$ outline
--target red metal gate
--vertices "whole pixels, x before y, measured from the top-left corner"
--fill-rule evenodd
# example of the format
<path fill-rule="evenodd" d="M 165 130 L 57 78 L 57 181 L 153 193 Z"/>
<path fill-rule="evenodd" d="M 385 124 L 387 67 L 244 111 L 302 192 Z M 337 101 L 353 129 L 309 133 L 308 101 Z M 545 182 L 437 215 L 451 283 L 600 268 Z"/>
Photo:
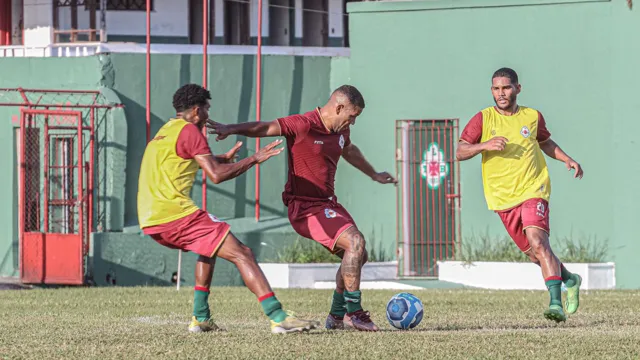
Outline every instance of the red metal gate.
<path fill-rule="evenodd" d="M 459 242 L 460 228 L 459 164 L 455 159 L 454 143 L 458 141 L 458 119 L 449 119 L 437 120 L 396 120 L 396 170 L 399 181 L 397 189 L 397 229 L 398 275 L 404 277 L 414 276 L 433 277 L 437 276 L 437 261 L 453 258 Z"/>
<path fill-rule="evenodd" d="M 88 252 L 90 219 L 92 186 L 93 162 L 85 159 L 85 150 L 89 150 L 93 155 L 93 139 L 90 126 L 84 126 L 82 112 L 78 111 L 22 109 L 20 114 L 19 225 L 20 257 L 20 274 L 22 283 L 69 284 L 79 285 L 84 283 L 85 267 L 85 258 Z"/>

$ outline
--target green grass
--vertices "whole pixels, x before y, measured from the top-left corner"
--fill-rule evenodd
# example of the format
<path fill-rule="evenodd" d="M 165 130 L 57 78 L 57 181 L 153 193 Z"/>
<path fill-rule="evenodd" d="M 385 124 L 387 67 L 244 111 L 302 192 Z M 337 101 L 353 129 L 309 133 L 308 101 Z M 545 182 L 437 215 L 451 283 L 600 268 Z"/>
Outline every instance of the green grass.
<path fill-rule="evenodd" d="M 0 291 L 0 359 L 83 359 L 88 358 L 111 359 L 169 359 L 192 358 L 245 359 L 348 359 L 352 358 L 381 359 L 454 359 L 459 358 L 490 359 L 511 358 L 538 359 L 615 359 L 640 358 L 640 291 L 599 291 L 583 292 L 581 309 L 565 323 L 557 324 L 548 322 L 541 316 L 549 297 L 545 291 L 427 290 L 411 291 L 423 300 L 426 312 L 424 319 L 417 329 L 406 331 L 393 330 L 384 318 L 384 307 L 390 296 L 398 291 L 363 291 L 364 304 L 383 331 L 376 333 L 363 333 L 352 331 L 318 331 L 308 334 L 272 335 L 255 297 L 246 288 L 212 288 L 213 315 L 219 324 L 227 329 L 226 333 L 189 334 L 186 330 L 192 308 L 192 290 L 184 287 L 179 293 L 173 288 L 70 288 L 63 289 Z M 286 308 L 294 310 L 302 317 L 323 320 L 330 306 L 331 290 L 276 290 Z"/>
<path fill-rule="evenodd" d="M 337 263 L 342 262 L 340 258 L 332 254 L 325 248 L 317 242 L 307 239 L 298 237 L 296 241 L 290 245 L 278 250 L 277 255 L 273 258 L 265 259 L 264 262 L 275 263 Z M 382 248 L 371 243 L 368 247 L 368 262 L 377 262 L 388 261 L 390 258 L 385 252 L 380 250 Z"/>

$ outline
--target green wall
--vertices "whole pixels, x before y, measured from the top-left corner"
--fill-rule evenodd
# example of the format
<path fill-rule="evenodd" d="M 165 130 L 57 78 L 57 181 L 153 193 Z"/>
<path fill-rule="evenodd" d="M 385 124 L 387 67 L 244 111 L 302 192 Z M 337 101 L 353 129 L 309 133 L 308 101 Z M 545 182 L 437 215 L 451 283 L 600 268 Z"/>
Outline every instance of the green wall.
<path fill-rule="evenodd" d="M 320 57 L 263 56 L 263 68 L 261 118 L 267 120 L 309 110 L 325 101 L 330 91 L 331 57 Z M 141 54 L 111 54 L 111 63 L 114 70 L 113 87 L 125 105 L 129 121 L 126 187 L 125 226 L 138 226 L 136 202 L 138 171 L 145 145 L 145 56 Z M 219 55 L 208 58 L 209 74 L 208 86 L 212 93 L 210 117 L 215 120 L 228 123 L 255 121 L 256 115 L 255 57 L 251 55 Z M 167 119 L 175 114 L 172 105 L 172 95 L 181 85 L 191 82 L 200 84 L 202 80 L 202 68 L 201 55 L 152 55 L 151 106 L 152 110 L 151 131 L 153 135 Z M 208 210 L 222 218 L 253 217 L 255 204 L 255 167 L 239 178 L 214 186 L 208 182 Z M 261 216 L 287 216 L 280 196 L 286 179 L 286 159 L 283 153 L 278 159 L 273 159 L 261 165 Z M 210 142 L 214 153 L 223 153 L 238 140 L 245 142 L 239 157 L 246 157 L 256 150 L 256 140 L 242 137 L 231 137 L 217 143 L 212 135 Z M 193 190 L 194 197 L 199 203 L 201 198 L 201 183 L 199 179 Z M 268 139 L 263 139 L 261 145 L 266 146 Z"/>
<path fill-rule="evenodd" d="M 377 169 L 394 170 L 394 123 L 396 119 L 460 118 L 461 129 L 478 110 L 494 104 L 489 88 L 492 72 L 505 65 L 518 71 L 523 88 L 518 102 L 539 109 L 544 114 L 553 138 L 584 166 L 586 176 L 580 181 L 574 180 L 560 162 L 549 160 L 552 183 L 551 216 L 552 240 L 565 236 L 590 237 L 609 241 L 610 259 L 616 262 L 617 285 L 622 288 L 640 287 L 640 279 L 634 276 L 635 256 L 640 250 L 633 221 L 640 210 L 637 192 L 638 164 L 633 156 L 635 136 L 639 126 L 636 120 L 640 106 L 639 83 L 640 45 L 628 35 L 640 32 L 640 13 L 629 10 L 624 2 L 597 1 L 497 0 L 479 2 L 468 0 L 436 0 L 392 3 L 349 3 L 351 38 L 350 82 L 361 89 L 367 102 L 367 107 L 352 133 L 352 139 L 374 163 Z M 382 236 L 391 250 L 395 245 L 395 193 L 394 188 L 373 183 L 347 165 L 343 164 L 338 174 L 338 196 L 353 213 L 366 236 Z M 461 163 L 462 181 L 462 222 L 463 238 L 488 231 L 490 235 L 503 237 L 506 233 L 498 217 L 487 209 L 480 178 L 480 158 Z"/>
<path fill-rule="evenodd" d="M 0 88 L 73 89 L 91 90 L 102 89 L 102 103 L 123 103 L 125 110 L 113 110 L 98 123 L 98 139 L 108 151 L 99 155 L 102 166 L 98 175 L 102 199 L 100 211 L 105 215 L 99 228 L 116 232 L 99 238 L 107 240 L 130 236 L 118 232 L 139 233 L 136 203 L 138 171 L 146 141 L 145 88 L 145 54 L 117 54 L 113 53 L 81 58 L 3 58 L 0 68 Z M 324 57 L 263 56 L 262 119 L 266 120 L 310 110 L 326 101 L 334 82 L 340 81 L 331 77 L 331 70 L 335 65 L 342 77 L 348 75 L 348 59 Z M 208 57 L 209 71 L 208 85 L 212 92 L 211 118 L 223 122 L 255 121 L 255 57 L 251 55 L 218 55 Z M 0 144 L 10 156 L 1 157 L 7 176 L 0 178 L 1 213 L 6 214 L 0 222 L 4 235 L 0 237 L 0 276 L 18 276 L 17 213 L 17 158 L 12 119 L 19 116 L 19 107 L 0 107 L 0 116 L 5 118 L 5 129 L 0 136 Z M 202 83 L 202 57 L 195 55 L 152 55 L 152 83 L 151 88 L 152 136 L 173 114 L 172 95 L 179 86 L 190 82 Z M 255 167 L 245 175 L 219 185 L 208 183 L 208 210 L 222 218 L 250 218 L 254 216 L 255 196 Z M 286 217 L 286 210 L 280 198 L 286 179 L 286 157 L 284 153 L 261 166 L 261 218 Z M 219 142 L 210 137 L 210 144 L 216 154 L 225 151 L 235 143 L 236 137 Z M 239 155 L 244 158 L 255 151 L 255 139 L 241 139 L 245 143 Z M 18 93 L 4 94 L 7 98 L 3 98 L 0 102 L 22 102 Z M 193 190 L 193 197 L 200 203 L 202 188 L 199 180 Z M 234 232 L 247 232 L 247 223 L 241 221 Z M 46 95 L 44 101 L 60 101 L 66 97 Z M 287 236 L 296 235 L 291 228 L 286 226 Z M 149 245 L 141 242 L 133 245 L 142 249 Z M 145 264 L 135 271 L 149 272 Z M 264 139 L 262 143 L 263 147 L 270 139 Z M 267 222 L 262 227 L 271 228 Z M 114 246 L 122 251 L 127 248 Z"/>

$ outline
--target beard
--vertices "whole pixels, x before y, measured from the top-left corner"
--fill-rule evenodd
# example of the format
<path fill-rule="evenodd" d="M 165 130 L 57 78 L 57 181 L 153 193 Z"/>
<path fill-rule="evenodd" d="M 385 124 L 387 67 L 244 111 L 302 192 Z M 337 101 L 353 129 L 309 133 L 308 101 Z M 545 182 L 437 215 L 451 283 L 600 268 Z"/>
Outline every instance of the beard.
<path fill-rule="evenodd" d="M 508 109 L 514 105 L 515 104 L 517 95 L 514 92 L 510 97 L 506 98 L 504 98 L 508 100 L 508 103 L 505 105 L 501 106 L 498 102 L 498 100 L 501 98 L 496 99 L 494 96 L 494 101 L 496 105 L 499 109 L 504 110 Z"/>

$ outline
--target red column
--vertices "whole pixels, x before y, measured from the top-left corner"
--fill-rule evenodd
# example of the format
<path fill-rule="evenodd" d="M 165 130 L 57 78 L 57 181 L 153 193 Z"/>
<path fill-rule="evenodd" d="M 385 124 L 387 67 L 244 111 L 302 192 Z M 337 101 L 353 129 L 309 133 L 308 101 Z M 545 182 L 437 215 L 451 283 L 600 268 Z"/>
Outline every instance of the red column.
<path fill-rule="evenodd" d="M 262 0 L 258 0 L 258 27 L 257 46 L 256 79 L 256 121 L 261 121 L 261 79 L 262 75 L 261 73 L 262 27 Z M 256 170 L 255 191 L 255 217 L 256 221 L 260 221 L 260 164 L 255 165 Z M 260 138 L 256 136 L 256 151 L 260 150 Z"/>
<path fill-rule="evenodd" d="M 12 0 L 0 0 L 0 45 L 11 45 L 12 43 Z"/>
<path fill-rule="evenodd" d="M 209 38 L 208 40 L 209 30 L 209 9 L 208 5 L 209 0 L 203 0 L 203 6 L 202 4 L 203 14 L 203 25 L 202 29 L 203 33 L 203 55 L 202 53 L 203 71 L 202 86 L 206 89 L 208 85 L 208 61 L 208 46 Z M 202 170 L 202 209 L 207 212 L 207 177 L 206 173 Z M 207 138 L 207 129 L 205 126 L 202 130 L 203 135 Z"/>

